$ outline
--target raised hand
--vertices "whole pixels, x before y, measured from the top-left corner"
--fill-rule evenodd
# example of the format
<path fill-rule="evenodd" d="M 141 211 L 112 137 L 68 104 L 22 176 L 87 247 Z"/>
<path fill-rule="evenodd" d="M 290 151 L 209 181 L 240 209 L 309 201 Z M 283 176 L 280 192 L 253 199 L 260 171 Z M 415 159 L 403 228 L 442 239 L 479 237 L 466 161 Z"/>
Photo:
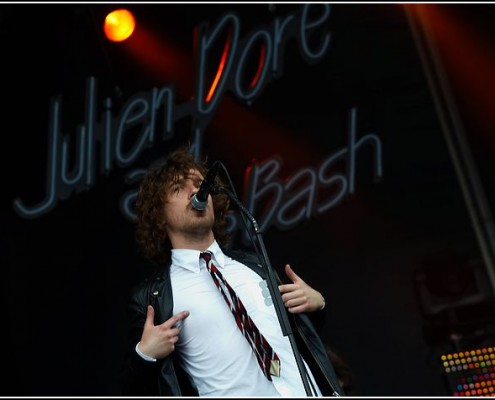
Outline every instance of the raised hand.
<path fill-rule="evenodd" d="M 289 264 L 285 264 L 285 272 L 287 276 L 292 282 L 291 284 L 285 284 L 279 285 L 279 288 L 284 305 L 290 313 L 312 312 L 323 309 L 325 306 L 325 301 L 321 293 L 310 286 L 294 272 Z"/>
<path fill-rule="evenodd" d="M 174 315 L 166 321 L 159 325 L 154 325 L 154 308 L 149 304 L 147 310 L 147 315 L 142 334 L 141 341 L 139 345 L 139 350 L 143 353 L 151 357 L 158 359 L 164 358 L 174 351 L 180 330 L 176 325 L 177 324 L 189 316 L 189 311 L 183 311 Z"/>

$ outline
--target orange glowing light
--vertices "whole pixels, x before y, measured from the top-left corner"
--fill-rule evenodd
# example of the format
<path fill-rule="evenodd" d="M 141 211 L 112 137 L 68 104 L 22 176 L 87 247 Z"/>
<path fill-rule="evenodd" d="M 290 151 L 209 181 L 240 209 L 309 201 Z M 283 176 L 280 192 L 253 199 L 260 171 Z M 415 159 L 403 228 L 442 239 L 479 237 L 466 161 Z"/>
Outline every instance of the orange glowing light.
<path fill-rule="evenodd" d="M 110 40 L 115 42 L 119 42 L 123 41 L 127 39 L 131 36 L 134 31 L 135 27 L 135 19 L 132 13 L 125 9 L 119 9 L 109 13 L 106 17 L 104 23 L 104 30 L 106 37 Z"/>
<path fill-rule="evenodd" d="M 225 44 L 220 63 L 215 77 L 208 93 L 206 97 L 206 102 L 210 102 L 212 98 L 218 85 L 218 83 L 223 73 L 225 66 L 226 61 L 229 51 L 232 39 L 232 35 L 230 33 L 227 38 L 226 44 Z"/>

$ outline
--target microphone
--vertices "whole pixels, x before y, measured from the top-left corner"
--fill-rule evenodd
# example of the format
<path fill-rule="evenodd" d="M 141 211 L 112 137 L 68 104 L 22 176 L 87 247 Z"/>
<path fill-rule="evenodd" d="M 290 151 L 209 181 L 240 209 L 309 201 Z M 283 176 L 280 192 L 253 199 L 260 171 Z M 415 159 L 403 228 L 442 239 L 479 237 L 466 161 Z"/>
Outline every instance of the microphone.
<path fill-rule="evenodd" d="M 215 178 L 218 172 L 219 165 L 220 165 L 218 161 L 215 161 L 212 166 L 209 170 L 205 178 L 202 182 L 198 191 L 192 196 L 191 201 L 191 205 L 195 210 L 202 211 L 206 209 L 208 202 L 208 195 L 215 192 L 215 186 L 214 184 Z"/>

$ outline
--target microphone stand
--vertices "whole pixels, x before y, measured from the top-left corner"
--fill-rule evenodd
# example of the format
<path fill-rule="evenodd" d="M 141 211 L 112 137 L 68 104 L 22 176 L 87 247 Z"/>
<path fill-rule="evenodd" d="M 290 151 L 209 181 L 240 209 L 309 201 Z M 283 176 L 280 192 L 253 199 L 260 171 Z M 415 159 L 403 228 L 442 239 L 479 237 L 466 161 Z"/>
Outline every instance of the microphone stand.
<path fill-rule="evenodd" d="M 284 336 L 288 336 L 292 349 L 307 396 L 312 397 L 311 390 L 309 386 L 307 372 L 296 344 L 288 318 L 286 310 L 284 306 L 275 276 L 266 251 L 260 229 L 257 222 L 250 212 L 247 210 L 234 193 L 222 186 L 216 186 L 212 192 L 217 193 L 224 193 L 228 195 L 230 199 L 234 201 L 244 216 L 248 217 L 252 224 L 261 253 L 262 261 L 266 274 L 268 287 L 273 300 L 278 319 Z"/>

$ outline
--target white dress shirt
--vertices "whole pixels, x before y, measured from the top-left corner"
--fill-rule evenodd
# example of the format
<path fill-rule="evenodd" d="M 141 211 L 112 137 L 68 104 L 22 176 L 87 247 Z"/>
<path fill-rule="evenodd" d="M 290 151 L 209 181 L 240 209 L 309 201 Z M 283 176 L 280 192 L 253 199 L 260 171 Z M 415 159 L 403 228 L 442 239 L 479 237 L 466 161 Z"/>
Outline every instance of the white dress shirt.
<path fill-rule="evenodd" d="M 213 262 L 241 299 L 249 315 L 278 355 L 281 362 L 281 377 L 272 376 L 272 383 L 265 377 L 248 342 L 237 326 L 232 314 L 220 292 L 216 287 L 206 267 L 205 261 L 199 258 L 200 251 L 185 249 L 172 249 L 171 277 L 174 305 L 173 314 L 186 310 L 190 312 L 189 316 L 178 324 L 181 329 L 175 351 L 179 353 L 182 366 L 190 377 L 200 396 L 271 396 L 298 397 L 306 395 L 288 337 L 283 336 L 276 312 L 266 284 L 254 271 L 226 256 L 215 241 L 208 249 L 212 254 Z M 314 396 L 322 396 L 318 388 Z M 307 367 L 312 383 L 315 380 Z"/>

